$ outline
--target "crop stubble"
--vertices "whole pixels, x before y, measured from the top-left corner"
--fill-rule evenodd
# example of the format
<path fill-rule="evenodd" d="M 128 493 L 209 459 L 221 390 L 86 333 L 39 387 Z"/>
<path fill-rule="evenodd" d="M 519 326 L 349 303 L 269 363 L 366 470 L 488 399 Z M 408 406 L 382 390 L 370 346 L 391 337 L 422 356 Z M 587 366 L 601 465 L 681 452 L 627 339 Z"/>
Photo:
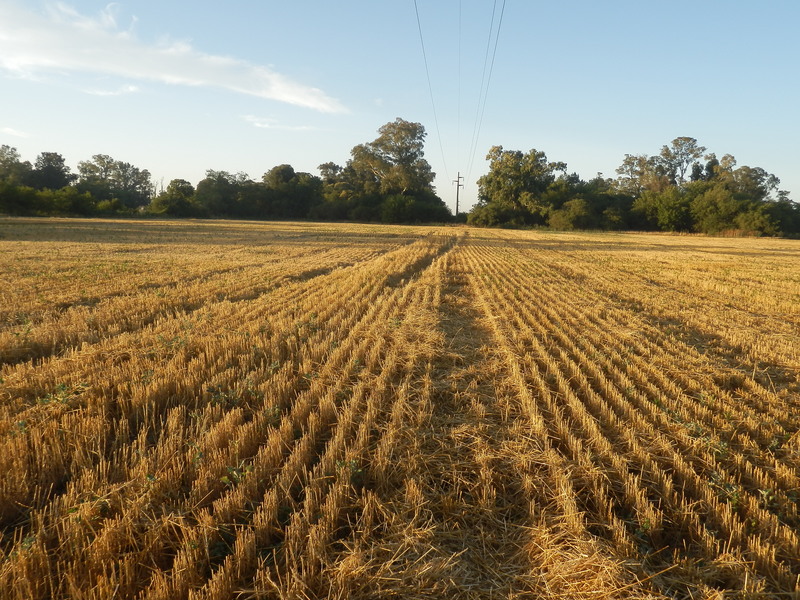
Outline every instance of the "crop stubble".
<path fill-rule="evenodd" d="M 800 592 L 800 482 L 800 243 L 623 234 L 560 234 L 444 228 L 293 224 L 9 220 L 0 222 L 0 362 L 0 526 L 0 596 L 11 598 L 635 598 L 789 597 Z"/>

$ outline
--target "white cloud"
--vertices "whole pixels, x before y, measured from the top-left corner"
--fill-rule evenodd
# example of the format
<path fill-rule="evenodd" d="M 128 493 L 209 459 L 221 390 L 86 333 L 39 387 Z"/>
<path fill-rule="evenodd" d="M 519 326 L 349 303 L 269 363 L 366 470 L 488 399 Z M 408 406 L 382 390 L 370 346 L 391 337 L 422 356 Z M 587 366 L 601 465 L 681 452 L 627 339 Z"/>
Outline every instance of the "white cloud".
<path fill-rule="evenodd" d="M 125 85 L 113 90 L 103 90 L 97 89 L 85 90 L 85 93 L 97 96 L 118 96 L 136 93 L 141 89 L 137 86 L 133 85 Z"/>
<path fill-rule="evenodd" d="M 312 126 L 299 126 L 281 125 L 276 119 L 265 117 L 259 117 L 251 115 L 246 115 L 241 118 L 255 126 L 253 127 L 268 129 L 288 131 L 313 131 L 317 129 Z"/>
<path fill-rule="evenodd" d="M 267 67 L 228 57 L 206 54 L 183 42 L 177 42 L 149 45 L 137 40 L 133 32 L 133 24 L 128 31 L 119 30 L 115 4 L 110 4 L 97 18 L 80 15 L 74 8 L 61 2 L 49 5 L 45 16 L 0 0 L 0 68 L 18 77 L 34 77 L 43 72 L 79 72 L 114 75 L 130 79 L 156 81 L 176 85 L 214 87 L 331 113 L 346 111 L 342 105 L 319 89 L 301 84 Z"/>
<path fill-rule="evenodd" d="M 26 138 L 30 136 L 26 133 L 9 127 L 0 128 L 0 133 L 12 136 L 22 138 Z"/>

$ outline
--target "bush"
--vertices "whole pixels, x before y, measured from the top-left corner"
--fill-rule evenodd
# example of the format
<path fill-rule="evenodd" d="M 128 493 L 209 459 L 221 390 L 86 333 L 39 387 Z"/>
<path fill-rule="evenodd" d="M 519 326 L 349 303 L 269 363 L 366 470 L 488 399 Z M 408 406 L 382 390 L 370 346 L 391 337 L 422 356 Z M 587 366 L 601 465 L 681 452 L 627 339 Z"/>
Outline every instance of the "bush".
<path fill-rule="evenodd" d="M 552 212 L 549 218 L 548 223 L 551 228 L 563 230 L 588 229 L 593 227 L 594 221 L 589 203 L 584 198 L 574 198 L 564 203 L 562 207 Z"/>

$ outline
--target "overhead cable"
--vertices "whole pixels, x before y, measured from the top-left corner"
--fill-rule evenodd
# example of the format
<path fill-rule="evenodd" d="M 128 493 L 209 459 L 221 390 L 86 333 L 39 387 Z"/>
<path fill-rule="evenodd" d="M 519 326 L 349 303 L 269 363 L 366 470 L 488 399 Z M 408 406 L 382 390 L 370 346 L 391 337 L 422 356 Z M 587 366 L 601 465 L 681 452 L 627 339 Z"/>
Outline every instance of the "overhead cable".
<path fill-rule="evenodd" d="M 434 120 L 441 154 L 446 176 L 449 181 L 450 178 L 444 152 L 437 114 L 427 58 L 418 7 L 417 0 L 414 0 L 414 4 L 419 33 L 426 73 L 430 97 L 433 110 Z"/>
<path fill-rule="evenodd" d="M 506 0 L 504 0 L 501 7 L 496 34 L 494 31 L 494 22 L 497 5 L 497 0 L 495 0 L 493 8 L 492 19 L 490 25 L 485 57 L 484 66 L 476 114 L 476 119 L 472 139 L 468 166 L 466 180 L 469 181 L 473 166 L 484 115 L 494 66 L 505 9 Z M 489 65 L 488 78 L 486 75 L 486 69 L 493 35 L 494 33 L 494 47 Z"/>

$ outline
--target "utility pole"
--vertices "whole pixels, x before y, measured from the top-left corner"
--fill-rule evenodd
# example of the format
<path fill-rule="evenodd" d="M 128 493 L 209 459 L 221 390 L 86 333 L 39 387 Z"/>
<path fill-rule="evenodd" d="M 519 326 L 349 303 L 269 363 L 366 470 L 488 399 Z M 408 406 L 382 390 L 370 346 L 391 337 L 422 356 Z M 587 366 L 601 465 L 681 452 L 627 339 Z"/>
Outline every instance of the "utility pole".
<path fill-rule="evenodd" d="M 460 174 L 459 170 L 456 180 L 452 182 L 457 184 L 456 193 L 456 208 L 455 215 L 457 219 L 459 212 L 459 192 L 461 187 L 462 189 L 465 185 L 460 182 L 464 179 Z"/>

